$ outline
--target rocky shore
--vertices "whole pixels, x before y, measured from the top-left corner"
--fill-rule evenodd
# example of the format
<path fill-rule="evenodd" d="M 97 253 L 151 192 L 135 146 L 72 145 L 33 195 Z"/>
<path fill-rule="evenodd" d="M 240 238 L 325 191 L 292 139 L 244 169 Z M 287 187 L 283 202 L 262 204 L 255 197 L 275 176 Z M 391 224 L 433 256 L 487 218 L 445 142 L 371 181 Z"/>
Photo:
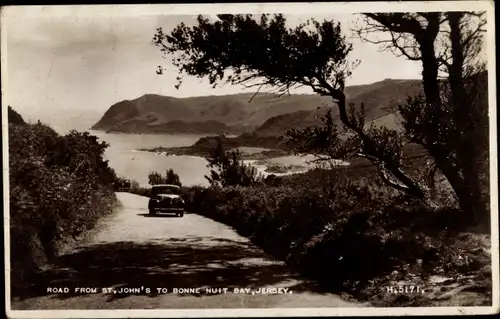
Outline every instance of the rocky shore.
<path fill-rule="evenodd" d="M 138 149 L 138 151 L 151 152 L 155 153 L 159 155 L 168 156 L 192 156 L 205 157 L 209 154 L 209 150 L 202 148 L 198 148 L 191 146 L 185 147 L 160 147 L 149 149 Z M 229 151 L 239 149 L 241 153 L 243 160 L 262 160 L 292 155 L 293 153 L 289 151 L 268 149 L 254 148 L 249 147 L 247 148 L 241 148 L 229 149 Z M 256 149 L 254 150 L 248 150 L 246 149 Z"/>

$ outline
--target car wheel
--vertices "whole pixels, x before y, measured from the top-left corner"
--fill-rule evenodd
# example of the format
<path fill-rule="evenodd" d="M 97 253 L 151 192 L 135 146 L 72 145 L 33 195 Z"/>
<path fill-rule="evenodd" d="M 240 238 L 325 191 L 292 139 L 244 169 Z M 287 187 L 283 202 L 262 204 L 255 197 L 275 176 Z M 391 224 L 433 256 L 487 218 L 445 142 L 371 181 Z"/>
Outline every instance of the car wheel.
<path fill-rule="evenodd" d="M 150 215 L 156 215 L 156 211 L 154 209 L 150 209 L 149 212 Z"/>
<path fill-rule="evenodd" d="M 184 213 L 185 212 L 181 212 L 177 215 L 180 217 L 183 217 Z"/>

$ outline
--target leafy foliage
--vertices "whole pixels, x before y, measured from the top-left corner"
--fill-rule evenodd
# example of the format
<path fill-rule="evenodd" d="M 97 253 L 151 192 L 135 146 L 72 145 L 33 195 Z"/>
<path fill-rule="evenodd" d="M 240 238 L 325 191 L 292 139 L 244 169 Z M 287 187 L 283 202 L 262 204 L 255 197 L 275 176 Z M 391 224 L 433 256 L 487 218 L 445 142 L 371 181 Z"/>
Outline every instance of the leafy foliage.
<path fill-rule="evenodd" d="M 388 188 L 381 187 L 372 176 L 353 176 L 348 171 L 318 170 L 294 176 L 288 176 L 280 186 L 253 186 L 249 187 L 233 186 L 222 188 L 194 189 L 189 204 L 193 211 L 229 225 L 277 258 L 285 261 L 306 275 L 315 279 L 326 289 L 337 292 L 347 292 L 364 301 L 378 293 L 376 285 L 388 284 L 382 280 L 403 280 L 409 276 L 424 277 L 434 274 L 464 272 L 476 269 L 485 262 L 475 263 L 478 257 L 463 251 L 462 241 L 457 239 L 456 232 L 463 230 L 468 224 L 455 217 L 459 212 L 452 208 L 431 209 L 407 196 L 402 196 Z M 461 259 L 464 255 L 471 257 L 471 263 L 461 267 Z"/>
<path fill-rule="evenodd" d="M 307 86 L 320 95 L 330 96 L 337 105 L 345 134 L 341 136 L 329 113 L 325 119 L 325 128 L 293 131 L 288 135 L 297 143 L 299 151 L 315 152 L 328 158 L 345 158 L 360 156 L 368 159 L 378 167 L 380 178 L 385 184 L 434 206 L 432 192 L 435 174 L 438 169 L 448 179 L 458 198 L 461 208 L 475 218 L 475 222 L 481 222 L 488 226 L 488 215 L 484 204 L 480 173 L 484 169 L 478 164 L 485 162 L 466 150 L 478 148 L 473 144 L 485 145 L 477 139 L 487 137 L 479 124 L 485 124 L 485 112 L 476 112 L 478 94 L 468 95 L 468 82 L 475 77 L 482 39 L 482 28 L 485 24 L 483 13 L 465 12 L 433 12 L 429 13 L 387 13 L 367 14 L 367 28 L 359 31 L 360 36 L 375 31 L 385 31 L 390 37 L 380 43 L 409 59 L 422 62 L 425 105 L 415 100 L 408 105 L 400 108 L 405 134 L 386 128 L 365 126 L 364 106 L 347 106 L 344 92 L 345 80 L 357 62 L 349 63 L 347 59 L 352 47 L 342 35 L 340 25 L 330 21 L 319 22 L 311 20 L 294 28 L 287 28 L 283 15 L 253 17 L 249 15 L 219 15 L 215 22 L 199 15 L 196 26 L 189 27 L 181 23 L 169 34 L 164 34 L 160 27 L 152 40 L 164 54 L 172 54 L 172 60 L 180 73 L 178 86 L 185 74 L 209 79 L 214 86 L 222 82 L 251 86 L 270 86 L 283 93 L 296 86 Z M 420 177 L 412 176 L 403 165 L 403 147 L 406 142 L 417 143 L 426 148 L 430 157 L 430 169 L 424 169 Z M 447 72 L 449 89 L 441 89 L 438 74 L 443 70 Z M 472 117 L 474 125 L 469 125 L 469 115 L 482 115 Z M 450 98 L 442 97 L 448 93 Z"/>
<path fill-rule="evenodd" d="M 117 176 L 102 157 L 106 145 L 87 133 L 71 132 L 63 137 L 47 126 L 39 122 L 35 124 L 17 125 L 9 125 L 9 171 L 10 193 L 10 231 L 12 282 L 14 289 L 23 284 L 24 276 L 35 270 L 44 263 L 51 262 L 58 252 L 59 247 L 69 240 L 77 237 L 87 229 L 92 228 L 98 219 L 112 211 L 116 200 L 112 187 Z"/>
<path fill-rule="evenodd" d="M 359 156 L 374 164 L 351 175 L 352 171 L 336 168 L 329 171 L 331 178 L 317 178 L 318 171 L 295 177 L 269 178 L 261 184 L 249 187 L 231 186 L 196 191 L 191 204 L 198 213 L 230 225 L 265 249 L 331 288 L 350 292 L 359 296 L 371 286 L 371 297 L 375 286 L 392 276 L 395 281 L 403 279 L 410 274 L 425 276 L 447 272 L 463 272 L 478 265 L 477 260 L 463 267 L 462 255 L 475 257 L 463 251 L 466 244 L 457 239 L 456 233 L 479 221 L 490 226 L 482 203 L 487 189 L 487 108 L 484 75 L 477 63 L 484 14 L 467 12 L 367 13 L 368 31 L 384 31 L 388 37 L 384 43 L 387 47 L 411 60 L 422 61 L 423 96 L 411 97 L 397 109 L 404 132 L 366 125 L 364 105 L 347 105 L 344 90 L 345 81 L 356 63 L 348 63 L 348 55 L 352 48 L 341 35 L 340 26 L 331 21 L 304 23 L 293 29 L 287 28 L 283 16 L 219 15 L 215 22 L 200 16 L 194 27 L 181 24 L 168 35 L 158 29 L 153 41 L 164 53 L 170 55 L 179 72 L 179 86 L 184 75 L 208 78 L 214 86 L 223 82 L 253 87 L 271 86 L 281 93 L 304 84 L 320 95 L 330 96 L 337 105 L 342 128 L 336 126 L 331 112 L 326 114 L 321 127 L 289 131 L 288 138 L 298 153 L 316 153 L 321 159 L 350 158 L 354 163 Z M 444 175 L 458 198 L 460 210 L 449 204 L 438 206 L 440 200 L 433 195 L 436 174 Z M 408 144 L 421 146 L 428 156 L 425 166 L 421 158 L 409 160 L 405 153 Z M 219 147 L 211 158 L 221 158 L 216 163 L 229 162 L 224 149 Z M 449 74 L 445 82 L 438 78 L 439 71 Z M 471 17 L 479 18 L 478 24 L 471 23 Z M 216 173 L 210 180 L 223 180 Z M 349 176 L 340 176 L 341 172 L 349 172 Z M 382 187 L 381 182 L 392 187 Z M 376 180 L 374 166 L 378 172 Z"/>
<path fill-rule="evenodd" d="M 179 176 L 171 169 L 168 169 L 166 173 L 166 183 L 175 185 L 182 186 Z"/>
<path fill-rule="evenodd" d="M 209 176 L 205 176 L 206 178 L 212 186 L 221 186 L 223 187 L 240 185 L 241 186 L 249 186 L 255 184 L 258 180 L 258 176 L 256 168 L 250 165 L 244 164 L 241 158 L 241 154 L 238 150 L 226 151 L 223 144 L 222 140 L 218 138 L 215 146 L 206 158 L 208 162 L 208 167 L 212 169 Z"/>
<path fill-rule="evenodd" d="M 486 21 L 484 12 L 456 12 L 366 14 L 366 26 L 357 31 L 363 38 L 399 53 L 409 59 L 422 62 L 423 95 L 409 100 L 398 108 L 407 139 L 426 148 L 432 158 L 434 168 L 430 170 L 429 177 L 432 180 L 436 170 L 440 170 L 450 183 L 457 195 L 460 206 L 471 218 L 471 222 L 482 225 L 489 228 L 488 189 L 488 122 L 487 73 L 481 58 Z M 391 39 L 375 41 L 370 39 L 370 34 L 375 31 L 383 31 L 389 34 Z M 446 81 L 440 81 L 438 77 L 439 71 L 448 75 Z"/>
<path fill-rule="evenodd" d="M 182 184 L 178 175 L 171 169 L 167 169 L 166 174 L 164 176 L 157 172 L 151 172 L 148 176 L 150 185 L 164 184 L 168 184 L 182 186 Z"/>
<path fill-rule="evenodd" d="M 212 22 L 200 15 L 197 26 L 189 27 L 182 23 L 169 34 L 165 34 L 159 27 L 152 41 L 166 54 L 174 54 L 172 61 L 181 74 L 208 77 L 214 86 L 221 80 L 234 84 L 241 84 L 256 80 L 262 81 L 250 86 L 270 85 L 285 91 L 295 86 L 304 85 L 310 86 L 319 93 L 329 94 L 319 86 L 327 78 L 333 88 L 343 88 L 345 77 L 350 75 L 352 64 L 346 62 L 345 58 L 352 49 L 341 34 L 340 24 L 329 21 L 319 22 L 312 19 L 292 29 L 286 27 L 286 20 L 280 13 L 278 15 L 262 15 L 259 20 L 251 15 L 218 15 L 218 21 Z M 231 74 L 226 73 L 227 69 L 231 69 Z"/>
<path fill-rule="evenodd" d="M 115 192 L 116 191 L 127 191 L 131 189 L 131 188 L 136 185 L 133 185 L 133 182 L 128 179 L 122 178 L 120 178 L 120 177 L 116 179 L 113 185 L 114 185 Z"/>
<path fill-rule="evenodd" d="M 310 142 L 317 137 L 321 139 L 309 145 L 312 152 L 318 146 L 328 151 L 337 158 L 341 155 L 361 155 L 373 161 L 380 169 L 380 177 L 389 185 L 420 198 L 425 198 L 424 188 L 406 174 L 400 165 L 401 141 L 395 131 L 373 127 L 368 130 L 364 128 L 364 105 L 358 110 L 352 105 L 348 110 L 344 93 L 345 81 L 358 62 L 351 63 L 346 59 L 353 48 L 342 35 L 340 24 L 333 21 L 318 22 L 313 19 L 292 29 L 285 26 L 285 18 L 278 14 L 271 18 L 267 15 L 262 15 L 259 20 L 249 15 L 218 15 L 219 21 L 212 22 L 200 16 L 196 27 L 187 27 L 182 23 L 168 35 L 164 34 L 162 28 L 158 29 L 153 41 L 164 53 L 173 55 L 173 63 L 178 67 L 179 73 L 209 78 L 213 85 L 224 80 L 233 84 L 268 85 L 276 88 L 283 93 L 293 87 L 307 86 L 320 95 L 330 96 L 339 108 L 339 116 L 346 130 L 355 137 L 349 139 L 347 144 L 340 146 L 341 138 L 331 119 L 327 119 L 327 128 L 322 131 L 294 131 L 292 135 L 302 134 Z M 235 74 L 225 75 L 226 70 L 231 70 Z M 325 145 L 329 142 L 334 144 L 330 147 Z M 261 81 L 252 84 L 256 80 Z"/>

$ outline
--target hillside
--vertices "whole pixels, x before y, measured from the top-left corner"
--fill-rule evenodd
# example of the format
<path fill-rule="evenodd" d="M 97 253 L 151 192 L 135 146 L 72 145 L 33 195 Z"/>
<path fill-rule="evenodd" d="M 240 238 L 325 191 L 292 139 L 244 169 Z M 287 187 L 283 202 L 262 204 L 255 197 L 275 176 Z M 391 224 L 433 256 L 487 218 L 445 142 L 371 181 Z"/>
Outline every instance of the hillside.
<path fill-rule="evenodd" d="M 407 96 L 417 94 L 422 91 L 419 80 L 396 80 L 386 79 L 386 80 L 368 85 L 348 87 L 346 91 L 347 102 L 358 106 L 363 102 L 366 107 L 366 117 L 367 123 L 373 122 L 377 125 L 382 125 L 394 128 L 397 124 L 392 108 L 398 103 L 403 102 Z M 255 134 L 262 135 L 282 135 L 292 128 L 298 129 L 316 125 L 320 123 L 321 119 L 330 107 L 322 107 L 309 111 L 298 111 L 284 114 L 270 118 L 260 126 L 255 129 Z M 338 116 L 338 108 L 331 108 L 333 117 L 340 123 Z"/>
<path fill-rule="evenodd" d="M 26 123 L 21 115 L 10 106 L 8 106 L 8 123 L 11 124 L 21 125 L 25 125 Z"/>
<path fill-rule="evenodd" d="M 233 95 L 180 98 L 148 94 L 134 100 L 125 100 L 112 105 L 99 121 L 91 129 L 111 132 L 134 133 L 162 133 L 237 134 L 253 132 L 263 135 L 282 135 L 287 129 L 316 124 L 328 107 L 335 106 L 330 98 L 313 94 L 296 94 L 279 97 L 269 93 L 260 93 L 252 99 L 253 92 Z M 395 102 L 404 100 L 408 94 L 414 94 L 420 90 L 420 80 L 392 80 L 388 79 L 372 84 L 346 87 L 346 95 L 349 103 L 365 103 L 368 119 L 375 119 L 385 116 L 390 113 L 390 108 Z M 337 115 L 337 110 L 333 107 L 333 114 Z"/>

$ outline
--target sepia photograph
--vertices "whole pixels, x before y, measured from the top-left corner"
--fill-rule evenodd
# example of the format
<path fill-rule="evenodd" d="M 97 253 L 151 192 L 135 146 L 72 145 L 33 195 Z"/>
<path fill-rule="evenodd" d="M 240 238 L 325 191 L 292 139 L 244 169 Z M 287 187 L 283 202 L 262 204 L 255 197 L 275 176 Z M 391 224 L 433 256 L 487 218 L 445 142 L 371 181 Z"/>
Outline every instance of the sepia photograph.
<path fill-rule="evenodd" d="M 499 312 L 499 263 L 495 40 L 494 1 L 389 2 L 154 5 L 85 5 L 5 6 L 1 8 L 1 56 L 3 179 L 6 304 L 8 318 L 253 317 L 491 314 Z"/>

